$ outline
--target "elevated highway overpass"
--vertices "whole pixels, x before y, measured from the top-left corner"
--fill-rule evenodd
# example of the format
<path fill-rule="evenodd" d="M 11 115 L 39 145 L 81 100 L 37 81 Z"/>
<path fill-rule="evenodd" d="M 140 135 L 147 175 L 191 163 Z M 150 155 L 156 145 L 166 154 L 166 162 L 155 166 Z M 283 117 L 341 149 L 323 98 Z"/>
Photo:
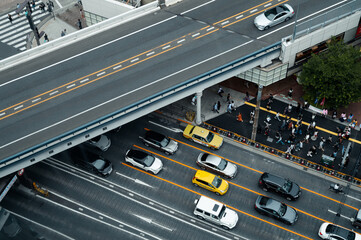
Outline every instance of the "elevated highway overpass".
<path fill-rule="evenodd" d="M 287 2 L 296 8 L 298 1 L 293 0 L 247 1 L 222 0 L 200 1 L 185 1 L 162 9 L 158 9 L 142 17 L 124 24 L 107 27 L 113 20 L 103 23 L 104 29 L 95 26 L 97 33 L 81 37 L 82 32 L 76 33 L 80 37 L 68 36 L 68 40 L 74 40 L 62 47 L 55 47 L 44 54 L 36 53 L 42 48 L 29 50 L 38 57 L 34 58 L 27 51 L 20 56 L 15 56 L 10 64 L 1 64 L 0 91 L 2 98 L 0 105 L 0 177 L 35 163 L 104 132 L 108 131 L 139 117 L 204 89 L 257 66 L 267 66 L 275 59 L 280 59 L 286 64 L 293 61 L 296 53 L 326 39 L 333 35 L 357 28 L 361 13 L 354 11 L 338 21 L 346 20 L 349 25 L 341 30 L 335 22 L 328 31 L 324 25 L 319 31 L 328 32 L 316 41 L 301 45 L 302 39 L 293 40 L 288 37 L 294 34 L 294 19 L 264 32 L 258 31 L 253 24 L 254 16 L 275 5 Z M 325 1 L 299 0 L 298 22 L 305 21 L 311 17 L 349 2 L 334 0 Z M 351 2 L 360 8 L 360 0 Z M 309 35 L 318 33 L 314 31 Z"/>

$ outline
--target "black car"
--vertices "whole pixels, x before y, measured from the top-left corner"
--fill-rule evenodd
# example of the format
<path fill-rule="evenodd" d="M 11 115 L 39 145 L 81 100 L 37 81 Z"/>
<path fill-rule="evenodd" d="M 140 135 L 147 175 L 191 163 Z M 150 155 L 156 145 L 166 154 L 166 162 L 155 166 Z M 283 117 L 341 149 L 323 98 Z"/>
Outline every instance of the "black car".
<path fill-rule="evenodd" d="M 177 151 L 178 147 L 178 143 L 162 134 L 159 133 L 151 130 L 150 130 L 146 132 L 144 137 L 138 137 L 143 141 L 146 146 L 150 146 L 157 149 L 162 151 L 169 155 L 173 154 Z"/>
<path fill-rule="evenodd" d="M 301 194 L 301 190 L 298 184 L 295 183 L 287 179 L 266 172 L 261 175 L 261 176 L 258 183 L 261 188 L 265 191 L 272 190 L 286 198 L 288 200 L 296 200 Z"/>
<path fill-rule="evenodd" d="M 112 164 L 109 160 L 104 159 L 103 157 L 91 152 L 86 150 L 83 148 L 73 148 L 75 149 L 71 149 L 71 157 L 75 165 L 101 176 L 107 176 L 113 171 Z"/>
<path fill-rule="evenodd" d="M 255 203 L 255 207 L 256 211 L 264 215 L 266 215 L 272 217 L 285 223 L 291 225 L 295 224 L 298 218 L 298 214 L 296 210 L 289 206 L 276 200 L 263 196 L 258 196 Z"/>

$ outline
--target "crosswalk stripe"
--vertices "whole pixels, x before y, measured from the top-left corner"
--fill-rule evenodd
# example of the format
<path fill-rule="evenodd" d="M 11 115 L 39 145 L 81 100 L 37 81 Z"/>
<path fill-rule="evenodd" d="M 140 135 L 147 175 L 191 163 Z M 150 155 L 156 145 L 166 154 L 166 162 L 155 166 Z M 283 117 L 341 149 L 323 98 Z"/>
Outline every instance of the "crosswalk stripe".
<path fill-rule="evenodd" d="M 22 51 L 26 50 L 27 38 L 29 34 L 33 30 L 31 30 L 27 19 L 25 15 L 25 10 L 18 16 L 14 10 L 11 11 L 0 16 L 0 41 L 8 45 L 18 49 Z M 39 24 L 41 20 L 49 14 L 47 11 L 43 11 L 39 8 L 41 1 L 39 0 L 35 0 L 36 6 L 32 13 L 32 17 L 35 25 Z M 8 18 L 8 14 L 12 15 L 12 24 Z"/>

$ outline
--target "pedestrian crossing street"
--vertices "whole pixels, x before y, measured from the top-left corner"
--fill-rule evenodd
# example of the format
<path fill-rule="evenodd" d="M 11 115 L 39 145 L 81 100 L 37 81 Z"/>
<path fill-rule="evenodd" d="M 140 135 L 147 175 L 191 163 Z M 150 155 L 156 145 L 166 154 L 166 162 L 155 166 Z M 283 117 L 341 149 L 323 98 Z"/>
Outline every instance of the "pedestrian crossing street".
<path fill-rule="evenodd" d="M 6 13 L 0 16 L 0 40 L 1 42 L 18 49 L 22 51 L 26 50 L 27 37 L 32 31 L 30 27 L 29 23 L 24 13 L 20 13 L 20 17 L 16 14 L 14 9 L 13 11 Z M 34 24 L 37 25 L 49 14 L 47 11 L 43 12 L 39 9 L 40 0 L 35 1 L 35 5 L 36 3 L 35 12 L 33 9 L 32 16 Z M 8 17 L 8 16 L 9 13 L 11 14 L 13 20 L 11 24 Z M 16 8 L 16 6 L 13 7 Z"/>

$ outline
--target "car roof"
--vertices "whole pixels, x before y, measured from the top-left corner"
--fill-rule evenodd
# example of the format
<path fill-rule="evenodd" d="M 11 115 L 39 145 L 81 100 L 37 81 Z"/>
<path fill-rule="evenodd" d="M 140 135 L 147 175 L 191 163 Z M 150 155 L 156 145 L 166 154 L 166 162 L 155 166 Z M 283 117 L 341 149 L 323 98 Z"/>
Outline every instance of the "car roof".
<path fill-rule="evenodd" d="M 280 209 L 281 204 L 282 203 L 278 201 L 264 196 L 259 196 L 260 198 L 259 202 L 260 204 L 261 205 L 266 207 L 267 208 L 271 209 L 276 210 Z"/>
<path fill-rule="evenodd" d="M 348 236 L 350 235 L 353 236 L 355 236 L 355 233 L 346 229 L 343 228 L 335 225 L 333 224 L 329 224 L 326 228 L 326 233 L 331 233 L 336 234 L 346 239 L 354 239 Z"/>
<path fill-rule="evenodd" d="M 217 201 L 204 196 L 201 196 L 197 203 L 197 208 L 202 209 L 200 210 L 206 211 L 218 216 L 221 210 L 224 205 L 224 204 Z"/>
<path fill-rule="evenodd" d="M 268 173 L 264 173 L 262 176 L 262 178 L 263 180 L 271 182 L 276 184 L 282 186 L 284 185 L 285 179 L 276 175 Z"/>
<path fill-rule="evenodd" d="M 275 15 L 282 12 L 286 11 L 290 11 L 290 9 L 285 5 L 280 5 L 278 6 L 277 6 L 266 11 L 267 13 L 271 12 L 270 13 L 276 14 Z"/>
<path fill-rule="evenodd" d="M 130 149 L 128 153 L 127 154 L 128 157 L 139 159 L 143 159 L 149 155 L 149 154 L 146 153 L 142 151 L 134 149 Z"/>
<path fill-rule="evenodd" d="M 221 158 L 220 157 L 209 154 L 206 154 L 207 158 L 206 156 L 206 161 L 203 162 L 207 162 L 217 166 L 220 164 L 221 160 Z"/>
<path fill-rule="evenodd" d="M 209 132 L 210 131 L 203 128 L 196 126 L 195 126 L 193 130 L 193 134 L 195 134 L 204 138 L 206 138 L 208 136 Z"/>
<path fill-rule="evenodd" d="M 201 170 L 197 170 L 196 175 L 195 173 L 195 178 L 200 179 L 206 181 L 210 183 L 214 180 L 215 177 L 216 176 L 208 172 Z"/>
<path fill-rule="evenodd" d="M 146 138 L 150 138 L 155 140 L 159 142 L 161 142 L 165 137 L 165 135 L 159 133 L 151 130 L 150 130 L 148 131 L 147 131 L 145 135 L 146 135 Z"/>

